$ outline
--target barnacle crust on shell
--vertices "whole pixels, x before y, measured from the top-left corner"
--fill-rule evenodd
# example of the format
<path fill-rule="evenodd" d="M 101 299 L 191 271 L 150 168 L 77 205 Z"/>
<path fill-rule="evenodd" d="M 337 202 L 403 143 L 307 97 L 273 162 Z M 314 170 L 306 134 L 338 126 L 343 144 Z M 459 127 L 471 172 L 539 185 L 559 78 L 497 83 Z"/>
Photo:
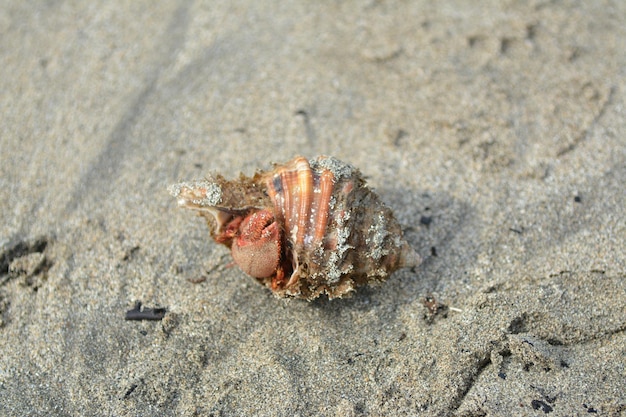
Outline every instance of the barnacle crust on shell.
<path fill-rule="evenodd" d="M 276 255 L 276 274 L 255 278 L 279 297 L 295 297 L 311 300 L 325 293 L 330 298 L 338 298 L 350 293 L 360 286 L 384 281 L 391 273 L 400 268 L 416 266 L 422 261 L 403 238 L 402 231 L 392 212 L 366 184 L 359 170 L 333 157 L 321 156 L 310 160 L 299 156 L 266 172 L 257 172 L 252 178 L 241 175 L 237 180 L 227 180 L 220 175 L 197 181 L 179 183 L 168 189 L 177 198 L 179 206 L 196 210 L 207 219 L 212 237 L 230 248 L 246 245 L 246 256 L 262 258 L 275 255 L 264 253 L 265 248 L 280 248 L 280 254 Z M 267 244 L 267 239 L 277 239 L 276 245 Z M 254 266 L 257 259 L 245 259 Z M 263 218 L 263 224 L 256 224 L 259 218 Z M 268 212 L 262 216 L 254 215 L 260 212 Z M 245 230 L 255 230 L 254 236 Z"/>

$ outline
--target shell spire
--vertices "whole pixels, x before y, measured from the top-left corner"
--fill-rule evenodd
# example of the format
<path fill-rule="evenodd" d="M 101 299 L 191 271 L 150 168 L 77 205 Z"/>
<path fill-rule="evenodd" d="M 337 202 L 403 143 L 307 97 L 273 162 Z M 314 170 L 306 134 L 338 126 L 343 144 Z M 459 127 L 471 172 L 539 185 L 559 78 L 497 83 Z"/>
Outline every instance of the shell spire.
<path fill-rule="evenodd" d="M 269 171 L 257 173 L 253 178 L 242 176 L 237 180 L 229 181 L 220 176 L 200 181 L 181 183 L 170 187 L 170 191 L 177 199 L 180 206 L 197 211 L 208 220 L 211 234 L 216 241 L 229 247 L 237 264 L 247 273 L 269 288 L 279 297 L 295 297 L 311 300 L 325 293 L 330 298 L 339 298 L 350 293 L 360 286 L 384 281 L 395 269 L 418 266 L 422 260 L 403 238 L 401 229 L 392 212 L 365 183 L 359 170 L 328 155 L 309 160 L 300 156 Z"/>

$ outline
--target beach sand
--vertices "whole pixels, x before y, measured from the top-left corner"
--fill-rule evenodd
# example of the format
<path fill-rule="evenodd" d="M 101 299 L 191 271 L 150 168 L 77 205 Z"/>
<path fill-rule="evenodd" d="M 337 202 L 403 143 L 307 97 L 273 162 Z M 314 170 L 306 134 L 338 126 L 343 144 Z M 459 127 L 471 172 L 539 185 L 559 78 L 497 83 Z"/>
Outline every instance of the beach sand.
<path fill-rule="evenodd" d="M 0 10 L 0 212 L 0 415 L 13 416 L 250 416 L 381 416 L 626 415 L 626 47 L 626 3 L 622 2 L 436 2 L 229 2 L 106 2 L 7 2 Z M 351 299 L 306 301 L 277 299 L 234 266 L 227 249 L 212 242 L 202 219 L 178 208 L 166 189 L 170 184 L 216 172 L 233 177 L 302 155 L 310 157 L 330 154 L 359 168 L 404 227 L 407 240 L 425 260 L 419 267 L 397 271 L 383 286 L 360 289 Z M 146 308 L 166 308 L 161 321 L 125 321 L 125 313 L 139 301 Z"/>

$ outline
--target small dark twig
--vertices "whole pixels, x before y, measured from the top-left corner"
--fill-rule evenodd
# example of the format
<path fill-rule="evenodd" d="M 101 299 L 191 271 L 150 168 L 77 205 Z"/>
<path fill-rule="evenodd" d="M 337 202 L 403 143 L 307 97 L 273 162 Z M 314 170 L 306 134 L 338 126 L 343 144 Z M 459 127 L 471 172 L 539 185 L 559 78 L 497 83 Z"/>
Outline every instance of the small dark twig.
<path fill-rule="evenodd" d="M 137 301 L 134 308 L 126 312 L 125 320 L 151 320 L 153 321 L 162 320 L 166 312 L 166 308 L 147 308 L 141 309 L 141 302 Z"/>

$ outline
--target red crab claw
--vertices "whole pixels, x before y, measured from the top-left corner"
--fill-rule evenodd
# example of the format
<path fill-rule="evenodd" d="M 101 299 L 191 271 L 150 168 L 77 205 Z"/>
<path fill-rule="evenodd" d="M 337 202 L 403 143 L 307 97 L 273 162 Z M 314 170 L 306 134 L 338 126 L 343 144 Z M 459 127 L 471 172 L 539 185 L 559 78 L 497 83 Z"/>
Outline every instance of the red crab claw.
<path fill-rule="evenodd" d="M 275 220 L 274 215 L 269 210 L 262 210 L 251 214 L 244 218 L 239 227 L 239 234 L 233 241 L 231 249 L 232 255 L 235 262 L 246 274 L 256 278 L 267 278 L 276 274 L 280 270 L 281 248 L 281 238 L 279 225 Z"/>

